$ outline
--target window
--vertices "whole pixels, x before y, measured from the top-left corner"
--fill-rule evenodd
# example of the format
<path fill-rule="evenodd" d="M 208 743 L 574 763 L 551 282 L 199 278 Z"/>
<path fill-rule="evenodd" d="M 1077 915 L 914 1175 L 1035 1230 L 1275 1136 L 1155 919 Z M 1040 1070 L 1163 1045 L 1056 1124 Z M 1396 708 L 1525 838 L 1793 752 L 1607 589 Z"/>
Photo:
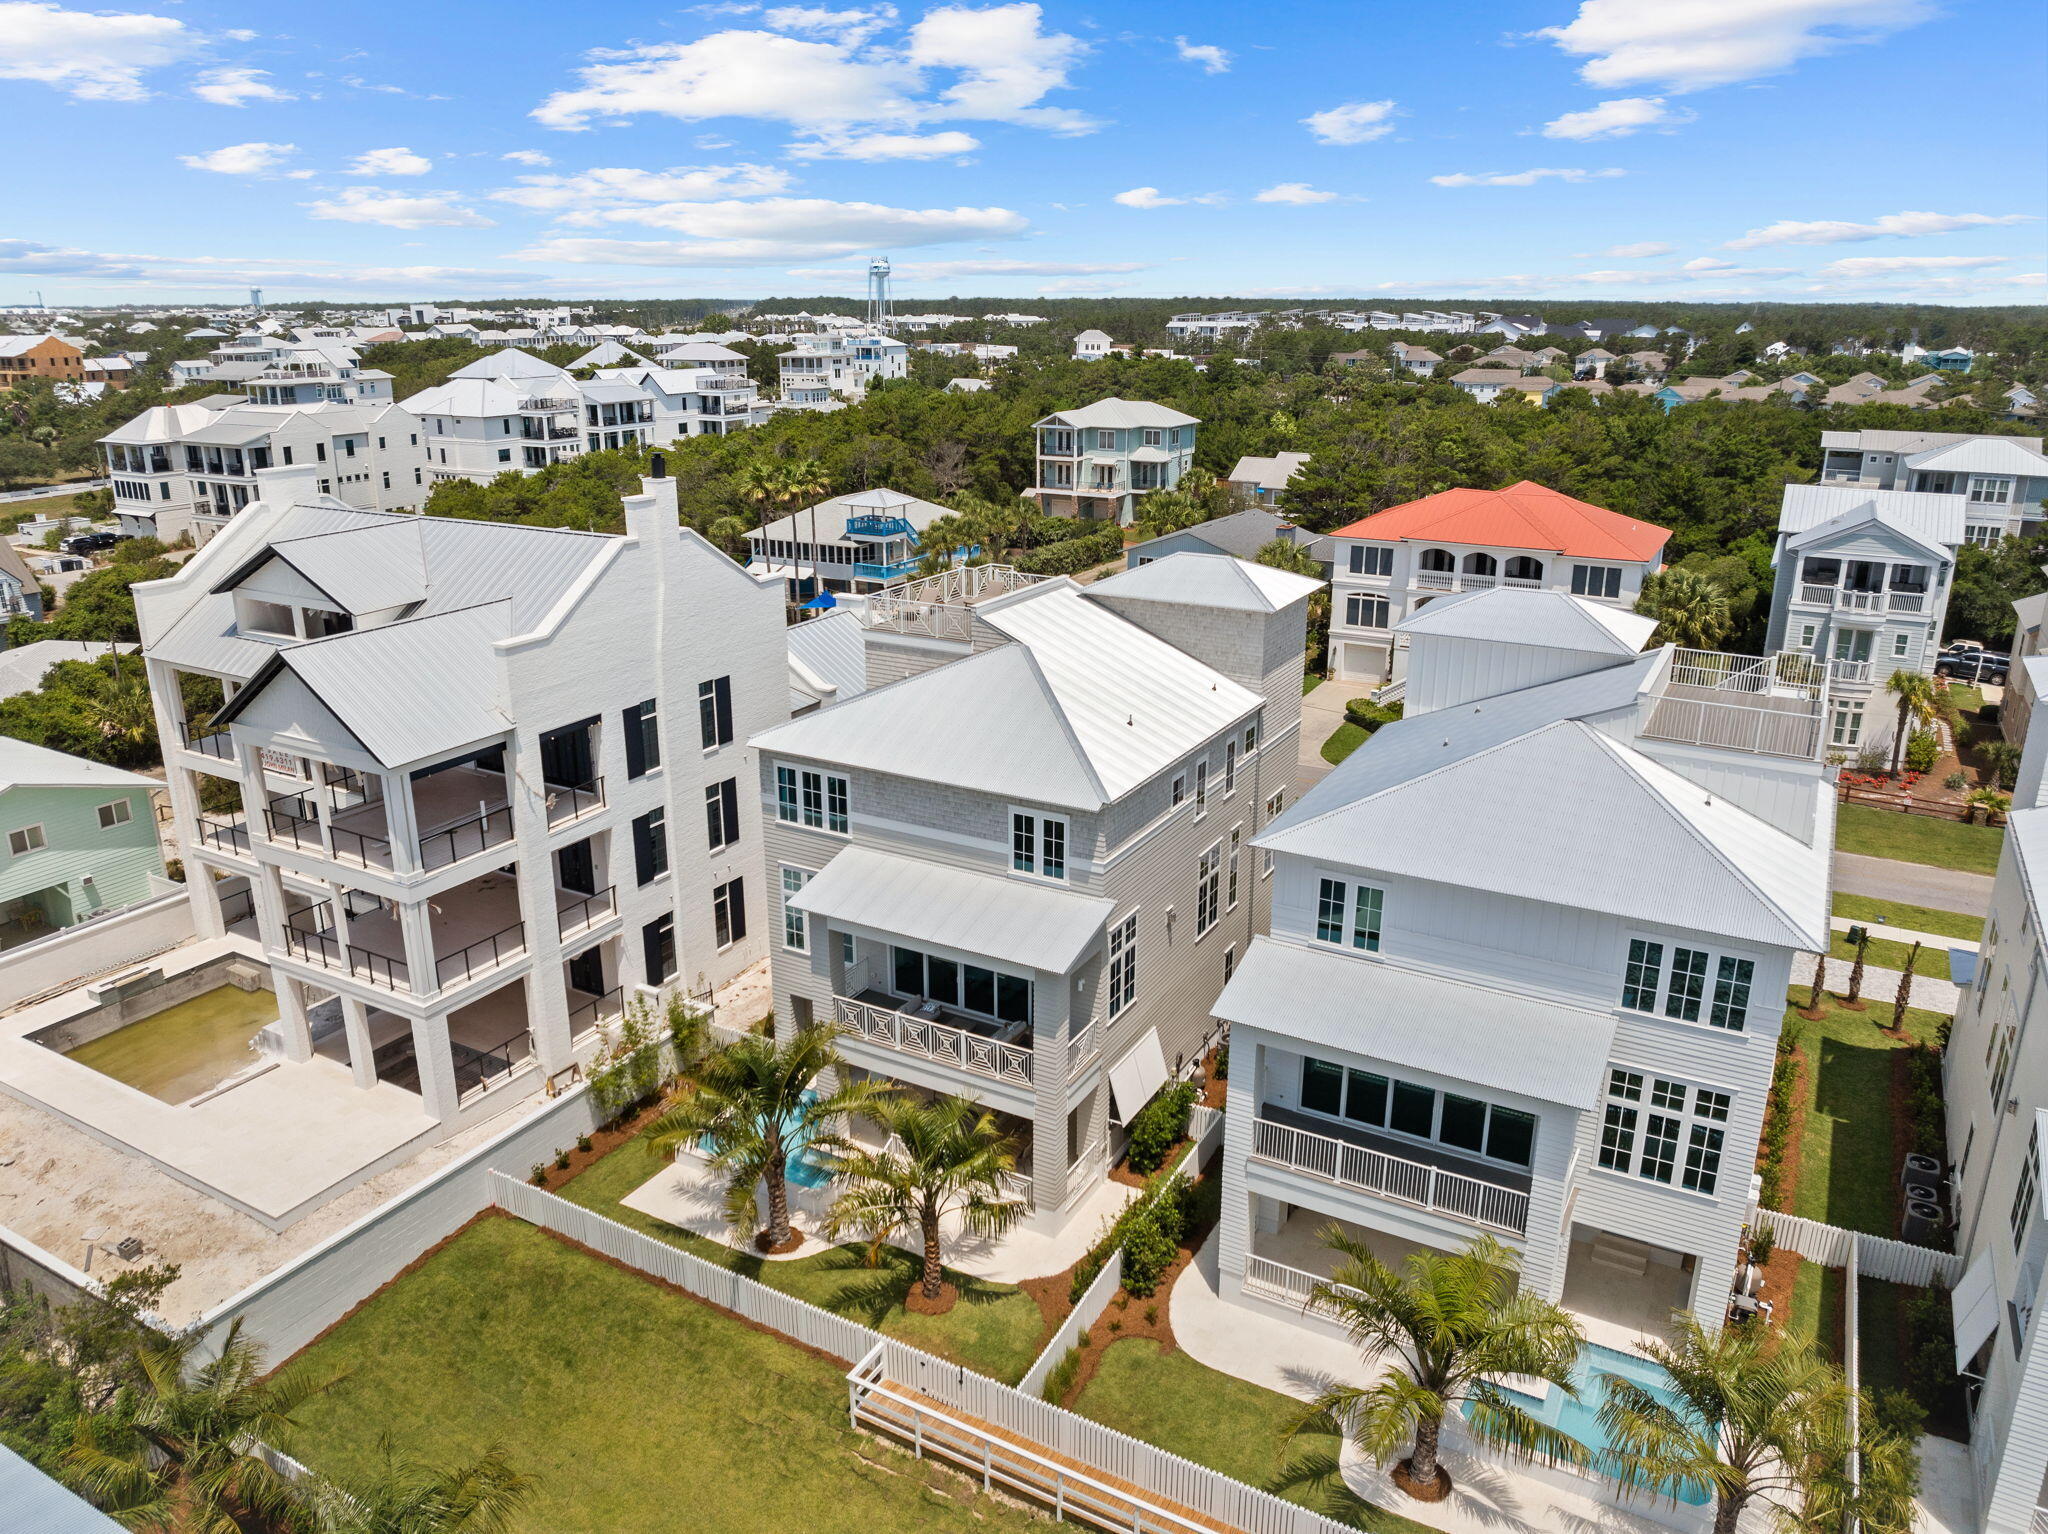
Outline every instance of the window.
<path fill-rule="evenodd" d="M 1237 766 L 1238 742 L 1234 739 L 1225 742 L 1225 756 L 1223 786 L 1223 793 L 1226 798 L 1234 791 Z"/>
<path fill-rule="evenodd" d="M 1801 625 L 1798 646 L 1800 650 L 1809 652 L 1813 650 L 1818 631 L 1816 623 L 1806 623 Z"/>
<path fill-rule="evenodd" d="M 1634 1107 L 1645 1099 L 1645 1073 L 1611 1066 L 1599 1156 L 1600 1167 L 1667 1184 L 1672 1183 L 1682 1143 L 1685 1157 L 1678 1184 L 1690 1191 L 1711 1195 L 1716 1189 L 1726 1132 L 1717 1126 L 1729 1117 L 1731 1097 L 1728 1093 L 1655 1077 L 1647 1078 L 1649 1112 Z M 1693 1121 L 1688 1125 L 1685 1115 L 1690 1097 Z"/>
<path fill-rule="evenodd" d="M 1625 1173 L 1631 1164 L 1638 1110 L 1615 1103 L 1607 1105 L 1598 1160 L 1601 1167 Z"/>
<path fill-rule="evenodd" d="M 1971 503 L 2004 505 L 2011 503 L 2014 481 L 2012 477 L 1972 475 L 1970 481 L 1968 497 Z"/>
<path fill-rule="evenodd" d="M 1240 857 L 1243 826 L 1232 827 L 1229 839 L 1230 844 L 1227 865 L 1225 901 L 1226 909 L 1235 910 L 1239 897 Z"/>
<path fill-rule="evenodd" d="M 637 778 L 660 766 L 661 760 L 656 701 L 648 700 L 625 710 L 623 717 L 627 778 Z"/>
<path fill-rule="evenodd" d="M 795 952 L 808 952 L 808 923 L 806 913 L 790 904 L 792 897 L 801 891 L 813 875 L 812 871 L 784 866 L 781 870 L 781 886 L 783 901 L 783 946 Z"/>
<path fill-rule="evenodd" d="M 19 856 L 44 848 L 47 844 L 42 824 L 33 824 L 9 832 L 10 855 Z"/>
<path fill-rule="evenodd" d="M 1344 940 L 1344 932 L 1347 897 L 1347 885 L 1340 881 L 1325 878 L 1320 880 L 1316 936 L 1321 941 L 1341 944 Z"/>
<path fill-rule="evenodd" d="M 132 818 L 132 808 L 130 802 L 124 799 L 97 806 L 97 816 L 99 825 L 102 830 L 109 830 L 130 822 Z"/>
<path fill-rule="evenodd" d="M 1176 807 L 1185 801 L 1187 789 L 1187 778 L 1185 772 L 1174 776 L 1171 783 L 1171 790 L 1170 807 Z"/>
<path fill-rule="evenodd" d="M 1388 627 L 1389 605 L 1386 598 L 1351 592 L 1346 599 L 1345 622 L 1348 627 L 1375 629 L 1384 629 Z"/>
<path fill-rule="evenodd" d="M 1144 446 L 1162 446 L 1164 442 L 1163 432 L 1159 429 L 1144 429 L 1142 434 Z"/>
<path fill-rule="evenodd" d="M 947 1006 L 1004 1021 L 1029 1024 L 1031 1017 L 1031 984 L 1030 980 L 908 948 L 892 947 L 893 988 L 898 994 L 938 1001 Z"/>
<path fill-rule="evenodd" d="M 1259 722 L 1255 720 L 1246 726 L 1242 739 L 1243 753 L 1247 758 L 1254 754 L 1258 748 L 1259 734 Z"/>
<path fill-rule="evenodd" d="M 1317 939 L 1342 945 L 1347 941 L 1347 907 L 1351 916 L 1348 939 L 1350 946 L 1370 952 L 1380 951 L 1384 892 L 1376 888 L 1360 885 L 1353 887 L 1340 880 L 1324 878 L 1319 881 Z"/>
<path fill-rule="evenodd" d="M 1273 820 L 1279 816 L 1284 805 L 1284 790 L 1277 790 L 1267 798 L 1265 805 L 1265 824 L 1270 825 Z M 1274 867 L 1274 857 L 1271 849 L 1261 849 L 1261 878 L 1271 877 Z"/>
<path fill-rule="evenodd" d="M 1724 955 L 1719 961 L 1712 1006 L 1708 1020 L 1714 1026 L 1740 1032 L 1744 1028 L 1754 966 L 1752 961 Z"/>
<path fill-rule="evenodd" d="M 746 923 L 743 888 L 743 880 L 736 879 L 715 887 L 713 894 L 713 908 L 716 946 L 721 950 L 746 937 Z"/>
<path fill-rule="evenodd" d="M 665 810 L 657 808 L 633 820 L 631 824 L 637 884 L 643 887 L 668 871 L 667 837 L 665 826 Z"/>
<path fill-rule="evenodd" d="M 1911 635 L 1906 631 L 1900 630 L 1893 634 L 1892 639 L 1893 659 L 1903 659 L 1907 657 L 1909 651 Z"/>
<path fill-rule="evenodd" d="M 1992 547 L 2002 540 L 2002 531 L 1999 527 L 1970 524 L 1965 529 L 1966 542 L 1979 547 Z"/>
<path fill-rule="evenodd" d="M 1107 1015 L 1113 1019 L 1132 1003 L 1135 997 L 1138 917 L 1135 911 L 1110 929 L 1107 950 Z"/>
<path fill-rule="evenodd" d="M 1115 431 L 1109 430 L 1099 430 L 1095 433 L 1096 441 L 1096 449 L 1102 451 L 1110 451 L 1115 449 L 1116 445 Z"/>
<path fill-rule="evenodd" d="M 1616 599 L 1619 595 L 1622 571 L 1620 567 L 1596 565 L 1574 564 L 1571 589 L 1574 595 L 1594 598 Z"/>
<path fill-rule="evenodd" d="M 1195 764 L 1195 803 L 1197 815 L 1206 814 L 1208 793 L 1207 792 L 1209 770 L 1207 761 L 1202 761 Z"/>
<path fill-rule="evenodd" d="M 1861 702 L 1846 703 L 1837 704 L 1831 722 L 1830 743 L 1836 746 L 1853 747 L 1859 743 L 1863 718 L 1864 706 Z"/>
<path fill-rule="evenodd" d="M 849 796 L 847 778 L 817 770 L 778 766 L 776 770 L 778 820 L 846 834 L 849 828 Z"/>
<path fill-rule="evenodd" d="M 1710 1125 L 1694 1124 L 1691 1128 L 1690 1137 L 1681 1184 L 1688 1190 L 1708 1194 L 1715 1192 L 1724 1137 L 1723 1131 Z"/>
<path fill-rule="evenodd" d="M 649 985 L 659 985 L 671 978 L 676 970 L 676 950 L 673 925 L 673 916 L 671 912 L 645 925 L 642 930 L 643 958 L 646 980 Z"/>
<path fill-rule="evenodd" d="M 1067 823 L 1065 818 L 1041 815 L 1034 812 L 1012 811 L 1013 870 L 1052 879 L 1065 879 L 1067 865 Z"/>
<path fill-rule="evenodd" d="M 1662 945 L 1644 940 L 1631 940 L 1625 975 L 1622 1005 L 1629 1010 L 1649 1011 L 1654 1009 L 1662 962 Z"/>
<path fill-rule="evenodd" d="M 721 677 L 700 683 L 699 691 L 700 729 L 704 749 L 712 749 L 732 742 L 734 737 L 729 677 Z"/>
<path fill-rule="evenodd" d="M 1234 975 L 1237 958 L 1237 948 L 1234 944 L 1225 947 L 1223 965 L 1225 985 L 1227 985 Z"/>
<path fill-rule="evenodd" d="M 1391 576 L 1394 550 L 1389 546 L 1353 545 L 1350 549 L 1349 569 L 1351 573 L 1374 576 Z"/>
<path fill-rule="evenodd" d="M 2022 1251 L 2033 1215 L 2038 1192 L 2039 1132 L 2038 1125 L 2031 1135 L 2009 1216 L 2009 1226 L 2015 1253 Z"/>
<path fill-rule="evenodd" d="M 1200 854 L 1198 861 L 1196 901 L 1196 936 L 1198 940 L 1213 927 L 1218 919 L 1220 876 L 1221 843 L 1216 843 Z"/>
<path fill-rule="evenodd" d="M 737 843 L 740 837 L 737 779 L 728 779 L 705 787 L 705 802 L 708 848 L 715 853 Z"/>
<path fill-rule="evenodd" d="M 1348 1069 L 1313 1057 L 1303 1057 L 1299 1106 L 1303 1109 L 1435 1142 L 1466 1153 L 1522 1166 L 1531 1164 L 1536 1116 L 1465 1095 L 1438 1092 L 1433 1088 L 1355 1068 Z"/>
<path fill-rule="evenodd" d="M 1663 1010 L 1666 1016 L 1691 1021 L 1698 1021 L 1709 957 L 1705 951 L 1677 947 L 1673 950 L 1672 961 Z"/>
<path fill-rule="evenodd" d="M 855 965 L 857 956 L 855 939 L 851 933 L 842 932 L 839 936 L 840 960 L 843 967 L 849 969 Z"/>
<path fill-rule="evenodd" d="M 1300 1095 L 1301 1108 L 1334 1116 L 1341 1116 L 1345 1082 L 1344 1068 L 1313 1058 L 1304 1058 Z"/>
<path fill-rule="evenodd" d="M 1680 1122 L 1676 1117 L 1651 1112 L 1645 1116 L 1642 1150 L 1637 1169 L 1639 1176 L 1668 1184 L 1671 1180 L 1677 1151 Z"/>

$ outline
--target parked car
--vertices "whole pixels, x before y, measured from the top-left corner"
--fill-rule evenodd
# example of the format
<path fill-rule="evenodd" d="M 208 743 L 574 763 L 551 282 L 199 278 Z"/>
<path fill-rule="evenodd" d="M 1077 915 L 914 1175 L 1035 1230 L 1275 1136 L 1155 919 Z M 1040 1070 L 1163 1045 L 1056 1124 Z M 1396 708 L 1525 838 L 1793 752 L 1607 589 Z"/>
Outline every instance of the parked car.
<path fill-rule="evenodd" d="M 82 554 L 97 552 L 111 547 L 122 540 L 122 535 L 103 531 L 76 535 L 61 542 L 60 547 L 67 552 Z"/>
<path fill-rule="evenodd" d="M 2003 686 L 2006 682 L 2010 664 L 2010 656 L 1975 648 L 1942 653 L 1935 667 L 1936 676 L 1973 684 L 1978 683 Z"/>

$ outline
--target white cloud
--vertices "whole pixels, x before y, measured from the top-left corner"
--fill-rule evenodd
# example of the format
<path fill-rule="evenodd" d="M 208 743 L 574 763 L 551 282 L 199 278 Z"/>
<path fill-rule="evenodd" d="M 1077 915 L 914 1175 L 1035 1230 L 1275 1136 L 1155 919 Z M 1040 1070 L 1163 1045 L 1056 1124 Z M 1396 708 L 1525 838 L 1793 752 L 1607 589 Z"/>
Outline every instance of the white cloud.
<path fill-rule="evenodd" d="M 1259 191 L 1255 196 L 1255 201 L 1265 203 L 1299 204 L 1304 205 L 1330 202 L 1338 199 L 1339 193 L 1317 190 L 1302 182 L 1283 182 Z"/>
<path fill-rule="evenodd" d="M 1572 184 L 1624 176 L 1626 171 L 1616 168 L 1593 170 L 1566 168 L 1537 168 L 1517 173 L 1457 173 L 1430 177 L 1434 184 L 1446 187 L 1502 186 L 1527 187 L 1545 180 L 1556 180 Z"/>
<path fill-rule="evenodd" d="M 520 260 L 676 266 L 741 266 L 839 258 L 856 252 L 1018 236 L 1029 227 L 1023 215 L 1001 207 L 909 209 L 871 203 L 807 198 L 773 198 L 708 202 L 676 202 L 601 211 L 591 221 L 628 222 L 673 229 L 689 237 L 682 241 L 551 238 L 515 254 Z"/>
<path fill-rule="evenodd" d="M 804 160 L 843 159 L 862 161 L 926 160 L 970 154 L 981 147 L 979 140 L 964 132 L 949 130 L 930 133 L 901 133 L 879 132 L 855 133 L 826 132 L 787 146 L 791 157 Z"/>
<path fill-rule="evenodd" d="M 827 36 L 853 45 L 863 42 L 897 18 L 898 12 L 894 6 L 884 5 L 870 9 L 833 10 L 821 7 L 788 6 L 769 9 L 761 16 L 764 23 L 775 30 Z M 731 13 L 744 13 L 753 7 L 731 7 Z"/>
<path fill-rule="evenodd" d="M 1162 193 L 1158 187 L 1140 186 L 1115 194 L 1112 201 L 1123 206 L 1140 209 L 1148 209 L 1193 204 L 1218 205 L 1225 201 L 1223 194 L 1213 193 L 1169 196 Z"/>
<path fill-rule="evenodd" d="M 1207 74 L 1219 74 L 1229 71 L 1232 55 L 1217 45 L 1193 44 L 1184 36 L 1177 36 L 1174 40 L 1178 58 L 1183 61 L 1200 65 Z"/>
<path fill-rule="evenodd" d="M 1575 18 L 1566 26 L 1541 29 L 1533 35 L 1550 39 L 1564 52 L 1586 60 L 1578 72 L 1585 83 L 1601 88 L 1658 85 L 1675 92 L 1688 92 L 1784 72 L 1800 60 L 1848 44 L 1873 42 L 1936 14 L 1930 0 L 1582 0 Z"/>
<path fill-rule="evenodd" d="M 1943 256 L 1846 257 L 1826 264 L 1820 270 L 1823 275 L 1855 279 L 1895 274 L 1929 273 L 1975 270 L 2006 264 L 2006 257 Z"/>
<path fill-rule="evenodd" d="M 1725 243 L 1726 249 L 1748 249 L 1774 245 L 1819 245 L 1870 240 L 1887 237 L 1910 238 L 1944 234 L 1972 228 L 2015 224 L 2030 221 L 2027 215 L 1942 214 L 1930 212 L 1900 212 L 1863 223 L 1836 220 L 1802 221 L 1785 220 L 1747 232 L 1743 237 Z"/>
<path fill-rule="evenodd" d="M 372 176 L 378 175 L 401 176 L 414 176 L 428 174 L 433 168 L 433 161 L 402 146 L 369 150 L 358 156 L 347 168 L 346 174 Z"/>
<path fill-rule="evenodd" d="M 230 175 L 263 175 L 277 170 L 286 159 L 297 152 L 297 145 L 257 141 L 227 146 L 203 154 L 179 156 L 181 163 L 192 169 Z"/>
<path fill-rule="evenodd" d="M 192 94 L 213 104 L 230 107 L 241 107 L 251 101 L 284 102 L 297 99 L 297 93 L 269 84 L 267 71 L 244 67 L 223 67 L 203 72 L 192 87 Z"/>
<path fill-rule="evenodd" d="M 1395 124 L 1390 120 L 1396 113 L 1396 102 L 1389 100 L 1347 103 L 1313 114 L 1300 120 L 1320 142 L 1333 145 L 1355 145 L 1384 137 L 1394 132 Z"/>
<path fill-rule="evenodd" d="M 553 164 L 551 157 L 539 151 L 527 150 L 516 150 L 504 153 L 500 158 L 504 160 L 534 167 L 547 167 Z"/>
<path fill-rule="evenodd" d="M 1583 142 L 1629 136 L 1650 127 L 1675 125 L 1693 120 L 1694 113 L 1668 107 L 1663 97 L 1633 97 L 1604 101 L 1589 109 L 1567 113 L 1545 124 L 1541 132 L 1546 137 Z"/>
<path fill-rule="evenodd" d="M 794 178 L 781 168 L 753 163 L 724 166 L 673 167 L 659 172 L 625 167 L 597 168 L 569 175 L 532 175 L 518 178 L 518 185 L 489 193 L 492 199 L 536 211 L 554 213 L 571 223 L 595 223 L 602 212 L 646 205 L 768 195 L 786 190 Z"/>
<path fill-rule="evenodd" d="M 965 119 L 1009 122 L 1065 133 L 1090 132 L 1097 124 L 1078 111 L 1042 105 L 1045 95 L 1063 87 L 1087 48 L 1071 35 L 1044 32 L 1038 4 L 1012 3 L 979 10 L 946 5 L 926 13 L 895 47 L 859 45 L 848 37 L 809 39 L 758 30 L 725 30 L 685 43 L 664 43 L 596 53 L 578 72 L 579 85 L 550 95 L 530 115 L 548 127 L 569 131 L 652 113 L 687 121 L 734 117 L 779 121 L 819 135 L 846 133 L 864 125 L 898 131 L 916 123 Z"/>
<path fill-rule="evenodd" d="M 1147 262 L 1084 263 L 1011 259 L 970 259 L 954 261 L 893 263 L 893 275 L 898 281 L 917 282 L 988 276 L 1076 276 L 1127 273 L 1149 269 Z M 866 267 L 801 267 L 791 269 L 786 275 L 809 279 L 854 282 L 866 281 Z"/>
<path fill-rule="evenodd" d="M 306 204 L 310 217 L 315 219 L 379 225 L 402 229 L 416 229 L 432 227 L 492 227 L 495 221 L 455 203 L 450 195 L 415 191 L 389 191 L 373 187 L 348 187 L 336 197 Z"/>
<path fill-rule="evenodd" d="M 189 55 L 198 46 L 199 38 L 176 18 L 135 13 L 100 13 L 68 10 L 45 0 L 13 0 L 0 4 L 0 78 L 41 82 L 84 100 L 137 101 L 149 96 L 140 76 Z"/>
<path fill-rule="evenodd" d="M 1655 257 L 1672 253 L 1675 247 L 1668 243 L 1656 241 L 1642 241 L 1614 245 L 1600 253 L 1607 257 L 1625 259 Z"/>

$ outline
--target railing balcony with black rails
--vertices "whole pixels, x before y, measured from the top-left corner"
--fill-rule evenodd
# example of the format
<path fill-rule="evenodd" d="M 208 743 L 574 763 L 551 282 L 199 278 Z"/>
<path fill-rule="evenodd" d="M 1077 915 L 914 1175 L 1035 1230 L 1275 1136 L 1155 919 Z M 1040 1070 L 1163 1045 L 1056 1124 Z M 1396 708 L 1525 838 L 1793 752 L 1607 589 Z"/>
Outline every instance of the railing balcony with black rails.
<path fill-rule="evenodd" d="M 573 1041 L 602 1023 L 623 1014 L 623 988 L 615 988 L 572 1009 L 569 1014 L 570 1032 Z"/>
<path fill-rule="evenodd" d="M 309 814 L 298 814 L 273 805 L 264 811 L 268 838 L 273 842 L 300 850 L 324 854 L 326 849 L 321 837 L 318 821 Z"/>
<path fill-rule="evenodd" d="M 179 729 L 186 749 L 221 760 L 234 761 L 234 749 L 230 735 L 225 729 L 207 729 L 202 732 L 190 723 L 182 723 Z"/>
<path fill-rule="evenodd" d="M 575 439 L 581 436 L 581 429 L 574 426 L 554 426 L 547 429 L 546 436 L 548 440 L 568 440 Z"/>
<path fill-rule="evenodd" d="M 300 928 L 288 924 L 285 929 L 286 950 L 290 954 L 330 969 L 343 971 L 356 978 L 394 990 L 411 990 L 409 969 L 405 961 L 352 945 L 346 949 L 345 960 L 341 943 L 328 932 Z"/>
<path fill-rule="evenodd" d="M 224 926 L 231 928 L 245 921 L 254 922 L 256 915 L 253 894 L 250 890 L 244 889 L 231 892 L 221 897 L 220 904 L 221 915 Z"/>
<path fill-rule="evenodd" d="M 564 939 L 598 925 L 616 912 L 615 886 L 558 904 L 558 932 Z"/>
<path fill-rule="evenodd" d="M 459 823 L 420 837 L 420 860 L 423 870 L 435 870 L 511 840 L 514 833 L 510 806 L 498 805 Z"/>
<path fill-rule="evenodd" d="M 494 1045 L 482 1048 L 451 1040 L 451 1058 L 460 1099 L 465 1101 L 486 1091 L 509 1076 L 532 1057 L 530 1029 L 521 1029 Z"/>
<path fill-rule="evenodd" d="M 600 776 L 579 784 L 545 783 L 547 822 L 550 828 L 568 823 L 604 805 L 604 779 Z"/>
<path fill-rule="evenodd" d="M 523 922 L 516 922 L 502 930 L 467 946 L 455 953 L 438 958 L 436 962 L 436 980 L 442 988 L 464 983 L 527 951 Z"/>
<path fill-rule="evenodd" d="M 199 838 L 203 844 L 227 853 L 248 854 L 251 849 L 251 837 L 244 817 L 202 813 L 198 817 Z"/>

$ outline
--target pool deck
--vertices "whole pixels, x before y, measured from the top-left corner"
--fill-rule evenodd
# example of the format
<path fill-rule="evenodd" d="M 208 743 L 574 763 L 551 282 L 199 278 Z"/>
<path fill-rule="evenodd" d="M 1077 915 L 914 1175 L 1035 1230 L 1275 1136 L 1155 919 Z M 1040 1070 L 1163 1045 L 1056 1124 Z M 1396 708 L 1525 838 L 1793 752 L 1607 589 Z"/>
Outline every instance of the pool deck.
<path fill-rule="evenodd" d="M 434 1134 L 438 1126 L 425 1112 L 419 1096 L 383 1082 L 368 1090 L 356 1088 L 346 1067 L 322 1058 L 258 1070 L 200 1102 L 172 1105 L 32 1041 L 31 1034 L 91 1006 L 78 991 L 0 1018 L 0 1089 L 49 1112 L 96 1138 L 145 1158 L 170 1175 L 277 1229 Z M 150 962 L 175 975 L 232 955 L 261 962 L 260 949 L 242 937 L 195 942 Z"/>

